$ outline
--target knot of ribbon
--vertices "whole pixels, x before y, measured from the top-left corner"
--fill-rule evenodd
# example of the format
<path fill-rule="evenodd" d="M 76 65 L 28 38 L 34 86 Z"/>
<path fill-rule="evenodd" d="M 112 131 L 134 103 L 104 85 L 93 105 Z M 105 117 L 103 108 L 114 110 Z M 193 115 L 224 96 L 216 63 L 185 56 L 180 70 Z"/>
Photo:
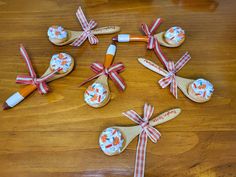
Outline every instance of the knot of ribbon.
<path fill-rule="evenodd" d="M 148 38 L 148 42 L 147 47 L 149 49 L 153 49 L 156 54 L 159 58 L 162 64 L 166 66 L 167 64 L 168 59 L 167 58 L 163 53 L 160 48 L 160 44 L 159 44 L 157 39 L 154 37 L 154 33 L 158 27 L 159 27 L 163 20 L 160 18 L 159 18 L 155 20 L 149 28 L 147 24 L 142 24 L 141 27 L 143 31 Z"/>
<path fill-rule="evenodd" d="M 161 24 L 163 20 L 160 18 L 159 18 L 155 20 L 149 28 L 147 24 L 141 24 L 141 27 L 143 31 L 148 38 L 148 43 L 147 48 L 149 49 L 153 49 L 155 47 L 156 43 L 158 43 L 154 36 L 154 34 L 153 34 L 160 25 Z"/>
<path fill-rule="evenodd" d="M 29 75 L 18 75 L 16 79 L 16 83 L 21 84 L 28 84 L 26 85 L 32 84 L 36 86 L 40 94 L 44 94 L 48 93 L 49 89 L 46 83 L 46 80 L 52 77 L 59 70 L 56 70 L 52 72 L 47 75 L 40 78 L 37 78 L 36 74 L 33 68 L 32 64 L 28 55 L 26 51 L 26 50 L 22 44 L 20 47 L 20 52 L 22 56 L 26 63 L 29 73 Z"/>
<path fill-rule="evenodd" d="M 89 42 L 92 44 L 97 44 L 99 42 L 97 37 L 93 34 L 91 30 L 95 27 L 96 27 L 97 23 L 93 20 L 90 20 L 88 24 L 88 22 L 83 12 L 81 7 L 79 7 L 76 13 L 76 15 L 84 31 L 82 33 L 71 45 L 74 46 L 80 46 L 88 37 Z"/>
<path fill-rule="evenodd" d="M 170 91 L 175 97 L 176 98 L 178 97 L 177 92 L 177 88 L 176 75 L 175 75 L 191 58 L 187 51 L 176 63 L 175 65 L 173 61 L 168 61 L 166 67 L 168 71 L 167 75 L 159 81 L 159 83 L 162 88 L 166 88 L 169 84 L 170 86 Z"/>
<path fill-rule="evenodd" d="M 119 73 L 123 71 L 125 68 L 125 66 L 121 62 L 113 64 L 110 67 L 106 68 L 105 68 L 103 64 L 98 62 L 94 62 L 96 63 L 92 63 L 90 67 L 93 72 L 95 72 L 95 75 L 87 79 L 79 85 L 81 86 L 90 81 L 102 75 L 106 75 L 106 76 L 110 77 L 117 87 L 122 91 L 124 91 L 126 86 L 125 82 L 119 75 Z"/>
<path fill-rule="evenodd" d="M 159 131 L 155 128 L 150 125 L 149 124 L 149 120 L 151 117 L 154 111 L 154 107 L 146 103 L 144 106 L 144 114 L 143 118 L 134 111 L 132 110 L 130 110 L 124 113 L 123 114 L 130 119 L 141 126 L 142 128 L 142 130 L 139 136 L 138 144 L 136 154 L 135 168 L 134 177 L 144 177 L 145 162 L 146 150 L 147 139 L 149 138 L 152 142 L 156 143 L 160 138 L 161 135 Z"/>

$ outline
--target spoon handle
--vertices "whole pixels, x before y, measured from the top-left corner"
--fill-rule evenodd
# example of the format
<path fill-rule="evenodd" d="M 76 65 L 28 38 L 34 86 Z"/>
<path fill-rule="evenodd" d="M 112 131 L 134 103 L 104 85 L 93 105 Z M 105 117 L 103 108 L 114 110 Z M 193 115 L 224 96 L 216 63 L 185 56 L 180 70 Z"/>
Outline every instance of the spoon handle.
<path fill-rule="evenodd" d="M 138 58 L 138 60 L 142 65 L 151 70 L 163 76 L 167 76 L 168 72 L 162 68 L 151 61 L 143 58 Z"/>
<path fill-rule="evenodd" d="M 165 112 L 151 120 L 149 123 L 151 126 L 155 126 L 166 122 L 176 117 L 181 113 L 181 109 L 179 108 L 174 108 L 176 109 L 172 109 Z"/>
<path fill-rule="evenodd" d="M 99 34 L 110 34 L 115 33 L 120 31 L 120 27 L 116 26 L 109 26 L 105 27 L 97 28 L 93 30 L 92 29 L 92 33 L 96 35 Z"/>
<path fill-rule="evenodd" d="M 17 92 L 15 93 L 6 100 L 2 107 L 3 107 L 4 111 L 5 110 L 12 108 L 22 101 L 29 95 L 37 88 L 35 85 L 28 85 L 24 87 Z"/>
<path fill-rule="evenodd" d="M 16 92 L 7 99 L 3 105 L 4 106 L 2 106 L 4 110 L 10 109 L 11 108 L 15 106 L 21 102 L 29 95 L 34 91 L 37 89 L 36 85 L 32 84 L 28 84 L 30 85 L 27 85 L 22 88 L 18 91 Z M 41 77 L 44 77 L 48 75 L 52 72 L 49 68 Z M 54 77 L 55 80 L 55 76 L 50 78 L 46 81 L 49 82 L 53 80 Z"/>
<path fill-rule="evenodd" d="M 118 35 L 113 37 L 112 40 L 118 42 L 129 42 L 133 41 L 142 42 L 148 42 L 148 37 L 146 36 L 130 35 L 131 34 L 120 34 Z"/>
<path fill-rule="evenodd" d="M 107 50 L 105 57 L 104 64 L 105 68 L 107 68 L 112 64 L 116 51 L 116 45 L 114 44 L 110 44 L 110 45 Z"/>

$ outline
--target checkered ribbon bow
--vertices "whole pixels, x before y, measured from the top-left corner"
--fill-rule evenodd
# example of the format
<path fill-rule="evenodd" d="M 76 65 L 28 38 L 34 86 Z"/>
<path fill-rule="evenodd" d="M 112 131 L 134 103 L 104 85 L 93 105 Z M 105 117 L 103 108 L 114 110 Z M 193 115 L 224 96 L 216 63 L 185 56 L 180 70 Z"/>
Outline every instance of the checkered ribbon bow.
<path fill-rule="evenodd" d="M 159 27 L 163 20 L 160 18 L 159 18 L 155 20 L 149 28 L 147 24 L 142 24 L 141 27 L 143 31 L 148 38 L 148 42 L 147 47 L 149 49 L 153 49 L 154 51 L 157 55 L 162 63 L 162 64 L 166 66 L 167 65 L 167 61 L 168 61 L 166 57 L 163 53 L 160 48 L 160 46 L 157 39 L 154 37 L 154 33 L 158 27 Z"/>
<path fill-rule="evenodd" d="M 48 93 L 49 89 L 46 83 L 46 80 L 52 77 L 58 70 L 56 70 L 47 75 L 43 77 L 39 78 L 36 77 L 36 74 L 33 68 L 29 57 L 26 51 L 26 50 L 22 44 L 20 47 L 20 52 L 22 56 L 25 61 L 29 71 L 29 75 L 18 75 L 16 79 L 16 83 L 23 84 L 27 84 L 27 85 L 31 84 L 36 85 L 37 88 L 40 94 L 44 94 Z"/>
<path fill-rule="evenodd" d="M 97 38 L 92 32 L 91 30 L 95 27 L 96 27 L 97 23 L 93 20 L 90 20 L 88 24 L 88 22 L 81 8 L 82 7 L 79 7 L 76 13 L 76 15 L 84 31 L 82 33 L 71 45 L 76 47 L 79 46 L 88 38 L 88 39 L 91 44 L 97 44 L 99 42 Z"/>
<path fill-rule="evenodd" d="M 139 136 L 139 139 L 136 154 L 135 168 L 134 177 L 144 177 L 145 162 L 146 150 L 147 139 L 149 138 L 152 142 L 156 143 L 160 138 L 161 135 L 159 131 L 153 127 L 149 125 L 149 120 L 151 117 L 154 111 L 154 107 L 146 103 L 144 106 L 144 116 L 143 118 L 136 113 L 135 111 L 131 110 L 128 111 L 124 113 L 123 114 L 130 119 L 141 126 L 142 128 L 142 130 Z"/>
<path fill-rule="evenodd" d="M 94 62 L 96 63 L 92 63 L 90 67 L 92 71 L 96 73 L 97 74 L 87 79 L 79 85 L 81 86 L 90 81 L 102 75 L 106 75 L 110 77 L 117 87 L 122 91 L 124 91 L 126 86 L 125 82 L 124 81 L 119 75 L 119 73 L 123 71 L 125 68 L 125 66 L 121 62 L 113 64 L 109 67 L 107 68 L 106 69 L 102 63 Z"/>
<path fill-rule="evenodd" d="M 173 61 L 168 61 L 166 67 L 168 71 L 168 72 L 167 76 L 166 76 L 160 80 L 159 81 L 160 86 L 163 88 L 168 87 L 166 86 L 170 85 L 170 91 L 177 99 L 177 87 L 176 76 L 175 74 L 188 62 L 191 58 L 187 51 L 176 63 L 175 65 Z"/>

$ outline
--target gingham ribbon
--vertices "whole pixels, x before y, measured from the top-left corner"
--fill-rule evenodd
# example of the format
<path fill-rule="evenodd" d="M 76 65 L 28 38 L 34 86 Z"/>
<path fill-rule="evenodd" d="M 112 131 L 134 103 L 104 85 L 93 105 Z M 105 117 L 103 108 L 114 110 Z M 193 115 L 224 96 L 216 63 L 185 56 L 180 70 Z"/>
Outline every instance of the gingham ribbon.
<path fill-rule="evenodd" d="M 90 67 L 92 71 L 96 73 L 97 74 L 87 79 L 79 85 L 81 86 L 90 81 L 102 75 L 106 75 L 110 77 L 117 87 L 122 91 L 124 91 L 126 86 L 126 85 L 124 81 L 119 75 L 119 73 L 123 71 L 125 68 L 125 67 L 121 62 L 113 64 L 109 67 L 107 68 L 106 69 L 102 63 L 94 62 L 96 63 L 92 63 Z"/>
<path fill-rule="evenodd" d="M 176 78 L 175 74 L 192 58 L 190 56 L 187 51 L 176 63 L 175 65 L 173 61 L 168 61 L 166 67 L 168 71 L 168 72 L 167 76 L 166 76 L 160 80 L 159 81 L 160 86 L 163 88 L 168 87 L 166 86 L 170 85 L 170 91 L 177 99 L 177 85 Z"/>
<path fill-rule="evenodd" d="M 159 18 L 155 20 L 149 28 L 147 24 L 142 24 L 141 27 L 143 31 L 148 38 L 148 42 L 147 47 L 149 49 L 154 49 L 154 51 L 157 55 L 162 63 L 162 64 L 166 66 L 168 61 L 167 57 L 164 55 L 160 48 L 160 46 L 157 39 L 154 37 L 154 33 L 158 27 L 159 27 L 163 20 L 160 18 Z"/>
<path fill-rule="evenodd" d="M 23 45 L 20 45 L 20 52 L 22 56 L 26 63 L 27 67 L 29 71 L 29 75 L 18 75 L 16 79 L 16 83 L 23 84 L 31 84 L 36 85 L 37 88 L 40 94 L 46 94 L 49 90 L 49 89 L 46 83 L 46 80 L 52 77 L 58 70 L 56 70 L 45 76 L 40 78 L 37 78 L 29 57 L 26 51 L 26 50 Z"/>
<path fill-rule="evenodd" d="M 98 24 L 93 20 L 90 20 L 88 24 L 88 22 L 81 8 L 82 7 L 79 7 L 76 13 L 76 15 L 84 31 L 82 33 L 71 45 L 74 46 L 80 46 L 88 37 L 89 42 L 92 44 L 97 44 L 99 42 L 97 38 L 92 32 L 91 30 Z"/>
<path fill-rule="evenodd" d="M 135 111 L 131 110 L 128 111 L 122 114 L 124 115 L 133 121 L 138 124 L 142 127 L 142 130 L 139 136 L 138 144 L 136 154 L 135 168 L 134 177 L 144 177 L 145 163 L 146 149 L 147 139 L 149 138 L 152 142 L 156 143 L 160 138 L 161 135 L 159 131 L 153 127 L 149 125 L 149 120 L 151 117 L 154 111 L 154 107 L 146 103 L 145 102 L 144 109 L 144 116 L 143 118 L 136 113 Z"/>

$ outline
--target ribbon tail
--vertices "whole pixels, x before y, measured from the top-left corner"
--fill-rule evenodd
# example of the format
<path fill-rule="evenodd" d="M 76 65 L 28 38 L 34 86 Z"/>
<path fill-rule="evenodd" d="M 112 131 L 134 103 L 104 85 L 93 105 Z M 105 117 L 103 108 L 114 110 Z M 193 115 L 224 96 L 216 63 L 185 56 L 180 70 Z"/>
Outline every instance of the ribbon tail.
<path fill-rule="evenodd" d="M 159 18 L 154 21 L 149 29 L 151 34 L 153 34 L 160 25 L 162 22 L 163 21 L 162 18 Z"/>
<path fill-rule="evenodd" d="M 120 75 L 115 72 L 110 72 L 109 75 L 112 80 L 119 89 L 119 90 L 124 91 L 126 87 L 125 81 L 119 76 Z"/>
<path fill-rule="evenodd" d="M 102 64 L 98 62 L 94 62 L 96 63 L 92 63 L 90 67 L 94 73 L 95 72 L 97 74 L 101 73 L 104 69 L 104 68 L 103 64 Z"/>
<path fill-rule="evenodd" d="M 92 76 L 81 83 L 79 86 L 80 87 L 87 83 L 88 82 L 100 76 L 101 75 L 103 74 L 102 73 Z"/>
<path fill-rule="evenodd" d="M 155 128 L 150 126 L 149 128 L 148 126 L 148 131 L 146 131 L 147 135 L 153 143 L 157 143 L 157 142 L 160 138 L 161 137 L 161 133 L 156 129 Z"/>
<path fill-rule="evenodd" d="M 82 10 L 81 6 L 80 6 L 77 11 L 76 14 L 77 17 L 83 29 L 85 30 L 88 25 L 88 22 Z"/>
<path fill-rule="evenodd" d="M 83 43 L 87 38 L 88 37 L 86 33 L 84 31 L 74 42 L 69 45 L 71 45 L 75 47 L 77 47 L 83 44 Z"/>
<path fill-rule="evenodd" d="M 98 43 L 99 42 L 98 38 L 94 35 L 90 35 L 92 36 L 88 37 L 90 44 L 93 44 L 94 45 Z"/>
<path fill-rule="evenodd" d="M 175 66 L 176 72 L 178 72 L 191 58 L 191 57 L 188 53 L 187 51 L 176 63 Z"/>
<path fill-rule="evenodd" d="M 49 89 L 46 83 L 47 82 L 40 82 L 38 85 L 38 92 L 41 94 L 45 94 L 49 92 Z"/>
<path fill-rule="evenodd" d="M 135 111 L 131 110 L 128 111 L 123 113 L 122 114 L 127 117 L 131 120 L 138 124 L 141 124 L 142 123 L 142 119 Z"/>
<path fill-rule="evenodd" d="M 96 27 L 97 23 L 93 20 L 90 20 L 89 24 L 88 25 L 90 30 Z"/>
<path fill-rule="evenodd" d="M 149 36 L 151 33 L 150 34 L 149 29 L 147 25 L 145 24 L 141 24 L 141 27 L 146 36 Z"/>
<path fill-rule="evenodd" d="M 35 78 L 36 76 L 36 74 L 34 70 L 31 62 L 26 50 L 22 44 L 20 46 L 20 52 L 25 61 L 31 77 Z"/>
<path fill-rule="evenodd" d="M 16 83 L 19 84 L 32 84 L 33 79 L 29 76 L 27 75 L 18 75 L 16 79 Z"/>
<path fill-rule="evenodd" d="M 155 38 L 155 44 L 154 51 L 157 56 L 160 60 L 163 65 L 167 68 L 168 63 L 168 59 L 167 58 L 162 51 L 159 44 Z"/>
<path fill-rule="evenodd" d="M 176 99 L 178 98 L 177 91 L 177 85 L 176 78 L 174 77 L 171 83 L 170 88 L 170 92 L 173 94 Z"/>
<path fill-rule="evenodd" d="M 147 132 L 143 131 L 142 132 L 139 136 L 138 144 L 136 154 L 135 168 L 134 177 L 144 177 L 145 163 L 146 153 L 147 137 L 146 133 Z"/>
<path fill-rule="evenodd" d="M 151 105 L 147 103 L 145 103 L 144 108 L 144 118 L 143 119 L 144 121 L 148 121 L 151 117 L 154 111 L 154 107 Z"/>
<path fill-rule="evenodd" d="M 165 77 L 163 78 L 158 81 L 159 85 L 163 88 L 165 88 L 171 83 L 171 79 L 169 77 Z"/>

